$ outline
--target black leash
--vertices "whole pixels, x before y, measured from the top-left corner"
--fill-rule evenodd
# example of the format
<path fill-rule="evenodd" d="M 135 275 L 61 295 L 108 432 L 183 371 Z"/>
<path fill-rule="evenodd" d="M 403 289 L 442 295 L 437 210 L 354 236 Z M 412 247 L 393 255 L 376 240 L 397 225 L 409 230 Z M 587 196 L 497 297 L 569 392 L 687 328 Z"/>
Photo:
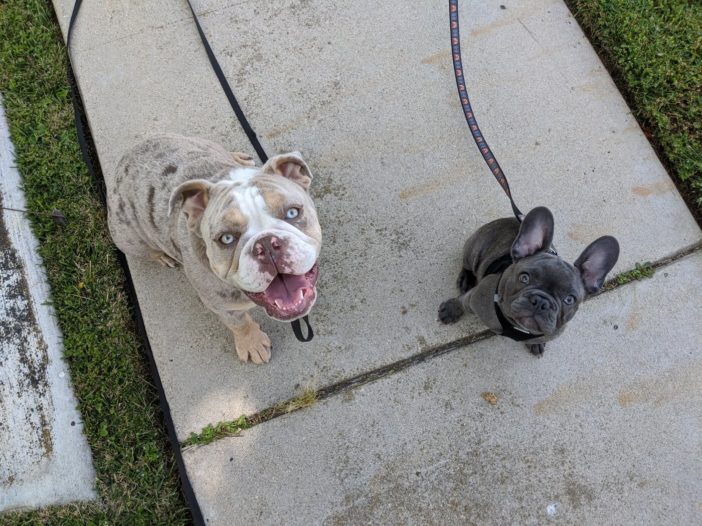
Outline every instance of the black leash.
<path fill-rule="evenodd" d="M 249 123 L 234 94 L 223 72 L 205 35 L 198 18 L 190 1 L 191 0 L 187 0 L 195 24 L 211 65 L 230 104 L 241 126 L 260 159 L 263 164 L 268 160 L 268 156 L 258 139 L 257 135 Z"/>
<path fill-rule="evenodd" d="M 234 94 L 205 35 L 191 2 L 187 0 L 191 13 L 207 55 L 208 59 L 233 110 L 241 126 L 263 164 L 268 160 L 268 155 L 258 139 L 257 135 L 249 123 Z M 309 342 L 315 336 L 311 325 L 308 316 L 304 316 L 301 320 L 304 321 L 307 327 L 307 337 L 303 335 L 300 319 L 292 321 L 291 324 L 295 337 L 302 342 Z"/>
<path fill-rule="evenodd" d="M 169 404 L 166 398 L 164 389 L 146 331 L 138 300 L 129 268 L 125 255 L 115 247 L 114 251 L 117 259 L 125 274 L 126 291 L 133 309 L 137 332 L 140 338 L 147 357 L 154 386 L 158 393 L 159 405 L 177 466 L 183 495 L 192 518 L 193 525 L 205 525 L 205 521 L 188 475 L 177 435 Z M 71 36 L 82 0 L 75 0 L 67 35 L 67 54 L 68 62 L 67 67 L 72 103 L 74 108 L 75 124 L 82 156 L 104 205 L 106 204 L 105 188 L 97 155 L 93 158 L 94 149 L 90 147 L 92 140 L 90 131 L 83 107 L 82 100 L 78 92 L 79 88 L 72 67 L 70 51 Z"/>
<path fill-rule="evenodd" d="M 460 46 L 459 20 L 458 9 L 458 0 L 449 0 L 450 25 L 453 66 L 460 100 L 469 129 L 487 165 L 509 199 L 515 217 L 521 222 L 523 215 L 515 203 L 506 177 L 480 130 L 472 109 L 464 78 Z"/>
<path fill-rule="evenodd" d="M 251 144 L 262 162 L 265 163 L 268 159 L 268 155 L 259 140 L 256 133 L 248 121 L 231 88 L 211 47 L 203 30 L 190 0 L 187 0 L 191 13 L 211 66 L 242 128 L 246 134 Z M 307 316 L 290 322 L 295 336 L 300 342 L 310 342 L 314 336 L 314 332 Z M 307 327 L 307 336 L 303 336 L 300 320 L 304 321 Z"/>
<path fill-rule="evenodd" d="M 262 163 L 268 161 L 268 156 L 240 106 L 206 38 L 190 0 L 186 0 L 190 9 L 200 37 L 204 46 L 210 63 L 231 106 L 239 122 Z M 83 158 L 90 172 L 95 173 L 94 165 L 88 144 L 86 131 L 87 123 L 83 112 L 75 94 L 72 89 L 72 102 L 74 107 L 76 128 L 80 147 Z M 307 315 L 301 319 L 307 325 L 307 337 L 303 334 L 300 319 L 294 320 L 291 324 L 295 337 L 302 342 L 310 342 L 315 335 Z M 74 6 L 71 16 L 67 36 L 67 46 L 69 62 L 71 58 L 70 49 L 72 32 L 83 0 L 75 0 Z M 68 68 L 70 80 L 75 87 L 79 86 L 73 74 L 72 68 Z"/>

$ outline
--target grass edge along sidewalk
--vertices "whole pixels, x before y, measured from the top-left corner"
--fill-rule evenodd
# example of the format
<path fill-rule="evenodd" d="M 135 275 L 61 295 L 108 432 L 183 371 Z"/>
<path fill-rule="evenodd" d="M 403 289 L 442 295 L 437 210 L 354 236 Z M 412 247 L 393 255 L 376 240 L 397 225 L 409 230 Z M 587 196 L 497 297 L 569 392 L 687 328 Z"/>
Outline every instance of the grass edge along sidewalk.
<path fill-rule="evenodd" d="M 628 0 L 564 0 L 594 47 L 626 100 L 632 112 L 675 182 L 697 221 L 702 225 L 702 3 L 685 0 L 669 0 L 665 2 L 646 0 L 635 2 Z"/>
<path fill-rule="evenodd" d="M 147 361 L 136 332 L 124 285 L 125 279 L 107 230 L 105 212 L 94 184 L 82 160 L 75 132 L 66 67 L 65 47 L 49 0 L 18 0 L 0 3 L 0 86 L 29 210 L 50 214 L 54 208 L 62 210 L 68 223 L 60 226 L 47 216 L 30 215 L 52 292 L 52 300 L 64 339 L 65 355 L 97 474 L 98 502 L 47 508 L 30 512 L 0 514 L 0 525 L 49 524 L 187 524 L 191 520 L 179 487 L 176 466 L 159 410 L 157 391 L 151 383 Z"/>

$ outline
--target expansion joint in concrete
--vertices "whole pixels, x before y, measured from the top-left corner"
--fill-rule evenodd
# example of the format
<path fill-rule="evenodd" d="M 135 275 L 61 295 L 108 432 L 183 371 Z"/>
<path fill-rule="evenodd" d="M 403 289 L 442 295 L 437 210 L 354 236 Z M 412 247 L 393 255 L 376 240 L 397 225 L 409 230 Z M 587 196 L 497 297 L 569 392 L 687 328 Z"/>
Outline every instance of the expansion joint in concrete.
<path fill-rule="evenodd" d="M 315 390 L 312 395 L 304 392 L 303 397 L 311 400 L 307 403 L 299 403 L 300 396 L 294 397 L 246 417 L 244 426 L 233 424 L 242 421 L 242 417 L 232 421 L 224 421 L 209 427 L 229 429 L 233 427 L 238 432 L 269 421 L 278 417 L 295 412 L 310 406 L 315 402 L 327 399 L 364 385 L 398 373 L 416 365 L 491 338 L 497 336 L 487 329 L 444 344 L 426 349 L 406 358 L 359 374 Z M 650 269 L 652 273 L 688 256 L 702 250 L 702 241 L 653 262 L 645 262 L 645 268 Z M 599 295 L 608 293 L 639 279 L 629 277 L 637 268 L 620 273 L 609 280 Z M 183 445 L 197 445 L 203 442 L 203 433 L 192 435 Z M 214 440 L 237 433 L 224 432 Z"/>

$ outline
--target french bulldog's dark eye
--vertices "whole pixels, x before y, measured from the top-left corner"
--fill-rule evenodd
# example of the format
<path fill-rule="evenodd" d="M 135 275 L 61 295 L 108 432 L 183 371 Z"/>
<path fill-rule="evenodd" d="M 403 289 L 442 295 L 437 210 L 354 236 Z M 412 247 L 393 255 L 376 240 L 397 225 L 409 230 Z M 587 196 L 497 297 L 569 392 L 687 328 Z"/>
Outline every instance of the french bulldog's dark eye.
<path fill-rule="evenodd" d="M 236 240 L 237 239 L 235 235 L 230 233 L 225 233 L 220 236 L 219 241 L 221 243 L 224 245 L 229 245 L 233 244 Z"/>
<path fill-rule="evenodd" d="M 519 275 L 519 280 L 521 283 L 528 284 L 530 279 L 528 274 L 527 273 L 523 273 Z"/>
<path fill-rule="evenodd" d="M 298 217 L 300 213 L 300 208 L 296 207 L 292 207 L 286 210 L 285 217 L 286 219 L 290 220 L 294 219 Z"/>
<path fill-rule="evenodd" d="M 565 305 L 571 305 L 575 303 L 575 298 L 573 295 L 569 295 L 563 300 Z"/>

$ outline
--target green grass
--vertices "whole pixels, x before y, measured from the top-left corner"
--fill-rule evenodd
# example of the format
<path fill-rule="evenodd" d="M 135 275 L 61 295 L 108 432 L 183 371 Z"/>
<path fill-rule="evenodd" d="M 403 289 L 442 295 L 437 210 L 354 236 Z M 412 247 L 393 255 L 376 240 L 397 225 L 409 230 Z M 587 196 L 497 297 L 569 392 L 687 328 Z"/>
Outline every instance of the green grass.
<path fill-rule="evenodd" d="M 616 285 L 623 285 L 633 281 L 646 279 L 652 277 L 655 273 L 655 268 L 651 263 L 648 262 L 644 263 L 637 263 L 634 269 L 618 274 L 615 278 Z"/>
<path fill-rule="evenodd" d="M 181 444 L 183 448 L 209 444 L 214 441 L 228 436 L 237 436 L 244 430 L 277 417 L 314 405 L 318 399 L 318 392 L 310 387 L 302 389 L 294 398 L 278 403 L 260 412 L 248 417 L 243 415 L 232 421 L 223 421 L 216 424 L 211 424 L 202 429 L 200 433 L 193 433 Z"/>
<path fill-rule="evenodd" d="M 40 0 L 0 1 L 0 85 L 30 211 L 39 212 L 64 211 L 68 224 L 58 226 L 49 216 L 31 215 L 52 292 L 53 302 L 64 337 L 65 352 L 97 475 L 99 503 L 45 509 L 41 511 L 0 515 L 0 525 L 45 524 L 189 524 L 190 517 L 181 494 L 174 460 L 159 413 L 157 392 L 151 384 L 148 365 L 135 330 L 124 288 L 125 279 L 108 235 L 104 208 L 80 155 L 73 122 L 63 43 L 49 2 Z"/>
<path fill-rule="evenodd" d="M 567 0 L 570 9 L 600 54 L 626 98 L 634 114 L 658 150 L 668 168 L 681 182 L 681 189 L 698 218 L 702 218 L 702 2 L 695 0 Z"/>

